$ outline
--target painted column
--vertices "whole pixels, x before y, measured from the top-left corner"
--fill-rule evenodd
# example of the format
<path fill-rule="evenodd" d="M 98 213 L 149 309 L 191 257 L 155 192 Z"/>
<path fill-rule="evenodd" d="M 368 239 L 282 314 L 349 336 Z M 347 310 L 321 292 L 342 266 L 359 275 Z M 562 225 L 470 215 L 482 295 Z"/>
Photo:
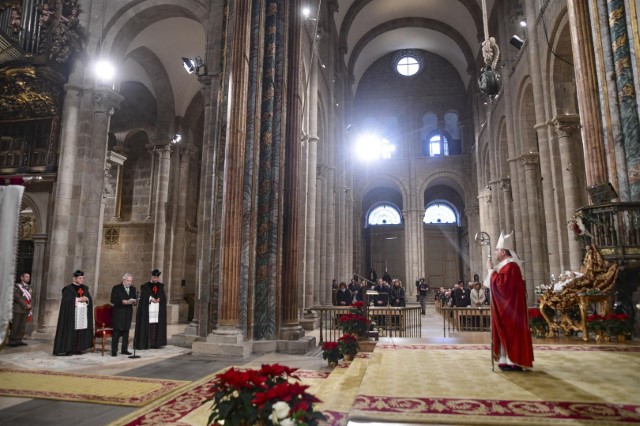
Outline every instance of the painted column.
<path fill-rule="evenodd" d="M 580 114 L 581 130 L 584 151 L 587 185 L 601 184 L 609 180 L 608 175 L 603 131 L 600 116 L 595 59 L 593 55 L 593 42 L 591 36 L 591 31 L 588 2 L 581 0 L 567 0 L 567 6 L 569 18 L 575 77 L 577 89 L 577 96 Z"/>
<path fill-rule="evenodd" d="M 629 35 L 627 28 L 626 14 L 623 0 L 608 0 L 607 5 L 612 49 L 617 90 L 617 96 L 621 119 L 630 196 L 630 201 L 640 201 L 640 120 L 638 116 L 638 107 L 634 81 L 631 66 L 631 53 Z M 596 89 L 590 93 L 597 93 Z M 637 18 L 632 16 L 632 20 Z"/>
<path fill-rule="evenodd" d="M 564 115 L 556 117 L 553 121 L 553 125 L 558 136 L 558 141 L 562 167 L 562 174 L 564 190 L 565 216 L 568 220 L 581 205 L 580 201 L 580 189 L 578 185 L 578 174 L 582 171 L 574 169 L 572 158 L 573 146 L 581 142 L 574 137 L 580 128 L 579 116 L 575 115 Z M 582 253 L 580 245 L 573 232 L 564 225 L 564 231 L 568 238 L 568 255 L 569 265 L 565 265 L 572 271 L 577 271 L 582 263 Z"/>
<path fill-rule="evenodd" d="M 298 306 L 298 287 L 300 279 L 298 248 L 298 237 L 300 214 L 300 187 L 297 180 L 299 170 L 302 110 L 302 101 L 300 75 L 300 66 L 302 57 L 300 38 L 302 22 L 299 16 L 301 10 L 301 0 L 292 0 L 289 6 L 288 50 L 287 109 L 284 174 L 284 205 L 283 209 L 282 284 L 282 316 L 283 326 L 280 330 L 280 338 L 287 340 L 297 340 L 304 335 L 304 329 L 299 325 L 300 314 Z"/>
<path fill-rule="evenodd" d="M 239 330 L 240 301 L 240 274 L 242 239 L 242 224 L 243 198 L 247 99 L 248 83 L 250 40 L 251 6 L 250 2 L 236 2 L 233 20 L 233 42 L 230 58 L 230 71 L 229 118 L 224 158 L 220 255 L 220 272 L 219 327 L 214 333 L 241 335 L 243 331 Z"/>

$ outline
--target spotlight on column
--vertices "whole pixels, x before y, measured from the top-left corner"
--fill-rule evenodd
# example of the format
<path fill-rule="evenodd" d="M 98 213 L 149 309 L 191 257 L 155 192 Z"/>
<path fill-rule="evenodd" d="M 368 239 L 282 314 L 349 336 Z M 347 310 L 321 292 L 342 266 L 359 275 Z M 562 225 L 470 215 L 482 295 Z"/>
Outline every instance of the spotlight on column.
<path fill-rule="evenodd" d="M 180 134 L 175 134 L 171 139 L 171 143 L 174 144 L 176 144 L 180 142 L 182 137 L 181 136 Z"/>
<path fill-rule="evenodd" d="M 104 59 L 99 59 L 94 65 L 94 72 L 97 79 L 102 82 L 107 83 L 112 82 L 115 76 L 115 69 L 113 65 L 108 60 Z"/>
<path fill-rule="evenodd" d="M 310 16 L 310 12 L 311 12 L 309 7 L 303 7 L 302 12 L 304 18 L 309 18 Z"/>
<path fill-rule="evenodd" d="M 519 50 L 521 49 L 524 43 L 524 42 L 521 38 L 516 35 L 513 35 L 509 42 L 512 46 Z"/>
<path fill-rule="evenodd" d="M 198 77 L 206 75 L 207 71 L 206 65 L 204 63 L 201 57 L 197 56 L 198 57 L 192 58 L 182 57 L 183 66 L 189 75 L 195 73 Z"/>

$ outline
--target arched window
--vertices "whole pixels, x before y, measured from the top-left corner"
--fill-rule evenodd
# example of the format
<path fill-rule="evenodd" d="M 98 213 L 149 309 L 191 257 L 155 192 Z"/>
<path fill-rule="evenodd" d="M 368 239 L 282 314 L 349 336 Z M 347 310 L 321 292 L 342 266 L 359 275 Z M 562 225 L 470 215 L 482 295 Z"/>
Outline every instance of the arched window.
<path fill-rule="evenodd" d="M 387 204 L 383 204 L 378 206 L 371 210 L 368 216 L 367 223 L 369 225 L 393 225 L 401 223 L 401 215 L 399 211 L 394 207 Z"/>
<path fill-rule="evenodd" d="M 437 156 L 449 156 L 449 139 L 446 133 L 439 130 L 436 130 L 427 135 L 427 137 L 423 139 L 423 155 L 432 157 Z"/>
<path fill-rule="evenodd" d="M 455 223 L 456 225 L 458 222 L 457 217 L 458 217 L 457 213 L 453 207 L 446 203 L 440 202 L 434 202 L 427 207 L 425 213 L 424 217 L 423 222 L 429 224 Z"/>

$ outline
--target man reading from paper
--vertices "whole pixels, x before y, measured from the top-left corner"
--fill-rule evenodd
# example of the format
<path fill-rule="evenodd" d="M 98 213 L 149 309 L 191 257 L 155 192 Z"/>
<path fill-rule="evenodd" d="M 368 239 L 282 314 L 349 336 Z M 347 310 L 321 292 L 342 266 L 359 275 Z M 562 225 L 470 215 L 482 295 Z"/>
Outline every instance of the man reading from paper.
<path fill-rule="evenodd" d="M 492 303 L 491 320 L 493 337 L 493 356 L 499 363 L 499 368 L 503 371 L 523 371 L 523 368 L 533 368 L 533 350 L 531 337 L 528 324 L 528 315 L 526 297 L 526 288 L 522 276 L 518 257 L 514 250 L 513 232 L 508 235 L 501 234 L 494 252 L 494 257 L 499 263 L 494 267 L 491 259 L 487 263 L 488 272 L 484 285 L 490 288 Z"/>
<path fill-rule="evenodd" d="M 58 319 L 53 352 L 54 355 L 70 355 L 74 354 L 79 355 L 85 350 L 92 347 L 93 337 L 93 302 L 88 288 L 84 283 L 84 272 L 77 270 L 73 274 L 74 278 L 72 283 L 63 288 L 62 293 L 62 297 Z"/>
<path fill-rule="evenodd" d="M 134 346 L 137 349 L 156 349 L 167 345 L 167 323 L 166 314 L 167 300 L 164 289 L 164 284 L 158 281 L 161 273 L 158 269 L 154 269 L 151 273 L 151 281 L 147 282 L 140 287 L 140 302 L 137 313 Z"/>

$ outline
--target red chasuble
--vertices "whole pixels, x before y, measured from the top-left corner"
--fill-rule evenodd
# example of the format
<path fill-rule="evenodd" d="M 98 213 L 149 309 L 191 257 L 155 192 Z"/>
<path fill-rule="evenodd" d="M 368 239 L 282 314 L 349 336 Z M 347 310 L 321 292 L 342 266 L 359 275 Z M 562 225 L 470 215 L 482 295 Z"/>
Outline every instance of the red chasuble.
<path fill-rule="evenodd" d="M 492 323 L 494 344 L 493 353 L 494 359 L 499 359 L 501 345 L 503 345 L 511 362 L 523 367 L 532 367 L 534 357 L 531 337 L 528 322 L 528 315 L 526 299 L 526 290 L 519 266 L 514 260 L 505 264 L 495 273 L 491 274 L 491 284 L 492 314 L 491 319 Z"/>

